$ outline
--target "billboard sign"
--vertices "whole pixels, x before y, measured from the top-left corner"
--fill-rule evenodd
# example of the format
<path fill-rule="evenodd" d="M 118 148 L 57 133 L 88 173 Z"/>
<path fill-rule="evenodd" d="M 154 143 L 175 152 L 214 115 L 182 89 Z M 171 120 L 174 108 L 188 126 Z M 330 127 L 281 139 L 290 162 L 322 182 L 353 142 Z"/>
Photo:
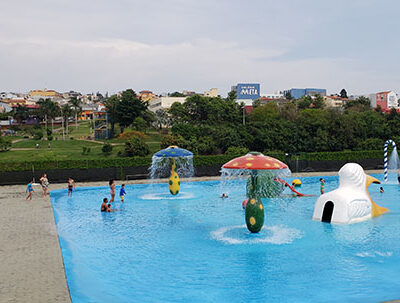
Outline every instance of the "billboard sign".
<path fill-rule="evenodd" d="M 250 99 L 255 100 L 260 98 L 260 84 L 238 84 L 237 87 L 237 99 Z"/>

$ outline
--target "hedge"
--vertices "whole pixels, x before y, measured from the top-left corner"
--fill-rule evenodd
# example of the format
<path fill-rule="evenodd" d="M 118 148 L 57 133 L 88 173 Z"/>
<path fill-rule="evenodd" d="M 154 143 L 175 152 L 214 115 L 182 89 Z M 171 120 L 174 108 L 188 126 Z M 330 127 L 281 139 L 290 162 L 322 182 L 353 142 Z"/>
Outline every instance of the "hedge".
<path fill-rule="evenodd" d="M 81 169 L 115 167 L 130 167 L 151 166 L 151 156 L 146 157 L 132 157 L 108 159 L 100 159 L 60 160 L 23 161 L 23 162 L 0 161 L 0 171 L 29 171 L 33 169 L 38 170 L 63 169 L 71 169 L 76 168 Z M 335 160 L 356 161 L 364 159 L 378 159 L 383 157 L 383 151 L 344 151 L 342 152 L 325 152 L 305 153 L 286 155 L 283 153 L 268 153 L 268 156 L 274 157 L 282 161 L 296 160 L 323 161 Z M 234 155 L 208 155 L 206 156 L 194 156 L 194 167 L 203 166 L 222 165 L 235 157 Z"/>

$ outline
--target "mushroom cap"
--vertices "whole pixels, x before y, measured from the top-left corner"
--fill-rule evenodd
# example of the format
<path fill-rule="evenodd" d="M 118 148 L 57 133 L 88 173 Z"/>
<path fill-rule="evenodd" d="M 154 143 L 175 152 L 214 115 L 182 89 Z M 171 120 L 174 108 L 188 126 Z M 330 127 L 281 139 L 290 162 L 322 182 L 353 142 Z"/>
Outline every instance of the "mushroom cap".
<path fill-rule="evenodd" d="M 188 157 L 193 156 L 193 153 L 185 149 L 177 147 L 178 146 L 169 146 L 169 147 L 159 151 L 152 156 L 155 157 L 161 157 L 165 158 L 178 157 Z"/>
<path fill-rule="evenodd" d="M 239 169 L 260 170 L 274 170 L 287 169 L 288 167 L 286 164 L 272 157 L 266 156 L 261 153 L 255 152 L 251 152 L 242 157 L 235 158 L 228 162 L 223 165 L 222 168 L 229 169 Z"/>

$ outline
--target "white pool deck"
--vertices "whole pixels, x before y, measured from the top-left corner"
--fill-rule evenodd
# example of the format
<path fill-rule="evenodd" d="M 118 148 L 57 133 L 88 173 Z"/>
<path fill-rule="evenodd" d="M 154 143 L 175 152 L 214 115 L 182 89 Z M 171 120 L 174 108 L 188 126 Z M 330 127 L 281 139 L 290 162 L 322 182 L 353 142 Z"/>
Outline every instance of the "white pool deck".
<path fill-rule="evenodd" d="M 40 186 L 35 186 L 35 192 L 32 201 L 26 201 L 25 185 L 14 185 L 12 186 L 0 186 L 0 204 L 2 215 L 0 221 L 0 302 L 70 302 L 70 298 L 66 280 L 63 262 L 52 208 L 49 196 L 42 198 Z M 309 173 L 293 174 L 292 177 L 318 176 L 337 175 L 337 172 L 315 172 Z M 99 182 L 77 183 L 75 187 L 107 186 L 108 182 Z M 132 180 L 128 181 L 116 181 L 117 184 L 128 184 L 149 183 L 151 180 Z M 203 177 L 201 178 L 191 178 L 190 181 L 219 180 L 219 177 Z M 66 188 L 66 184 L 50 184 L 50 190 Z M 367 171 L 367 173 L 382 173 L 382 170 Z M 158 180 L 155 182 L 165 182 L 168 180 Z"/>

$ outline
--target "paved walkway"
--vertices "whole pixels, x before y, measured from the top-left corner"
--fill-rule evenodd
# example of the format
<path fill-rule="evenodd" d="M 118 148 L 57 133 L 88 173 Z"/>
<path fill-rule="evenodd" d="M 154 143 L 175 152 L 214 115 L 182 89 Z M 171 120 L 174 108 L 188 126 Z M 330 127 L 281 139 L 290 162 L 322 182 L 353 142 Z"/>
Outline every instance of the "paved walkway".
<path fill-rule="evenodd" d="M 14 186 L 0 186 L 0 208 L 2 212 L 0 219 L 0 302 L 30 302 L 35 303 L 52 302 L 70 302 L 69 292 L 66 281 L 62 257 L 52 208 L 49 197 L 42 198 L 40 186 L 35 186 L 34 198 L 32 202 L 25 200 L 25 186 L 16 185 Z M 108 181 L 102 182 L 78 183 L 76 187 L 99 186 L 108 186 Z M 293 177 L 320 175 L 336 175 L 336 172 L 323 173 L 311 173 L 293 174 Z M 167 179 L 154 181 L 148 180 L 140 180 L 122 181 L 127 184 L 157 182 L 167 182 Z M 50 190 L 65 188 L 67 184 L 50 184 Z M 219 177 L 208 177 L 204 178 L 191 178 L 192 181 L 203 180 L 219 180 Z M 367 173 L 382 173 L 382 169 L 378 171 L 370 171 Z"/>

